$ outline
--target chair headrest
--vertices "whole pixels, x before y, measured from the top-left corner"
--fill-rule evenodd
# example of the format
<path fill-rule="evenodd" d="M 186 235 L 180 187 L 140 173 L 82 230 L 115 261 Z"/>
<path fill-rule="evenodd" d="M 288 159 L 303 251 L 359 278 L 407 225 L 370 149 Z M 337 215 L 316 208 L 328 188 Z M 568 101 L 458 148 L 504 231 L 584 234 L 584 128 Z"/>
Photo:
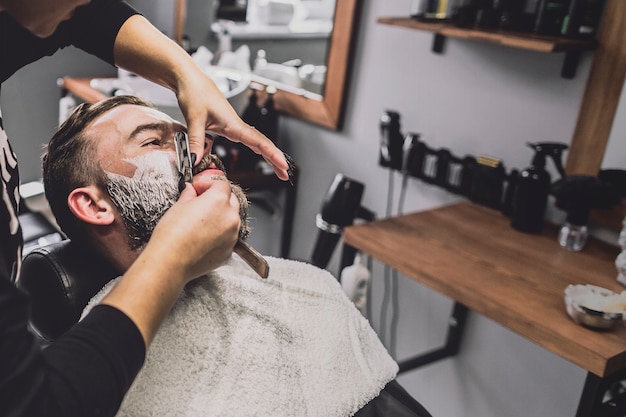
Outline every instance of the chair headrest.
<path fill-rule="evenodd" d="M 78 322 L 83 310 L 91 298 L 110 280 L 120 275 L 108 262 L 98 255 L 69 240 L 59 242 L 37 248 L 32 251 L 24 257 L 20 275 L 17 283 L 18 287 L 28 293 L 31 298 L 31 326 L 42 338 L 49 342 L 54 340 Z"/>

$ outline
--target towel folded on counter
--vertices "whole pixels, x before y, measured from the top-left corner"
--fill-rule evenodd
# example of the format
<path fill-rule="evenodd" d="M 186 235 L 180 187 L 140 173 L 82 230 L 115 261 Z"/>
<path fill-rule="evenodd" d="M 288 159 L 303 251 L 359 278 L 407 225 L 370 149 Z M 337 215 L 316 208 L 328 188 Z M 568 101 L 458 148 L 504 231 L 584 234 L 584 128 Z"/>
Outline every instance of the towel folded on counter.
<path fill-rule="evenodd" d="M 352 415 L 377 395 L 397 374 L 398 366 L 390 356 L 367 321 L 344 294 L 338 281 L 326 271 L 305 263 L 269 257 L 270 273 L 267 280 L 261 279 L 235 255 L 229 263 L 206 276 L 188 284 L 148 350 L 145 364 L 124 400 L 117 416 L 239 416 L 343 417 Z M 86 312 L 108 293 L 117 280 L 113 280 L 87 306 Z"/>

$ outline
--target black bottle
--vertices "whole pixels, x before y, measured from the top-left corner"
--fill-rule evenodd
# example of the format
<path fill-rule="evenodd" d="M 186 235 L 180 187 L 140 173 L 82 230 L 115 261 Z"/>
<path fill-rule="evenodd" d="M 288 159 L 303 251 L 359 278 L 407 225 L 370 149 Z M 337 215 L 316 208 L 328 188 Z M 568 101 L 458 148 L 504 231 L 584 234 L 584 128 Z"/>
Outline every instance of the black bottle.
<path fill-rule="evenodd" d="M 543 227 L 544 219 L 551 182 L 550 174 L 545 170 L 546 156 L 551 156 L 560 174 L 564 177 L 564 171 L 561 162 L 561 153 L 568 146 L 560 143 L 530 143 L 528 144 L 535 152 L 531 165 L 520 172 L 517 178 L 511 220 L 511 226 L 517 230 L 529 233 L 540 233 Z"/>
<path fill-rule="evenodd" d="M 568 13 L 563 23 L 561 34 L 568 37 L 586 39 L 593 39 L 597 34 L 605 4 L 605 0 L 571 0 Z"/>
<path fill-rule="evenodd" d="M 556 36 L 560 35 L 564 20 L 567 16 L 570 0 L 541 0 L 538 5 L 535 24 L 534 27 L 534 32 L 538 34 Z"/>

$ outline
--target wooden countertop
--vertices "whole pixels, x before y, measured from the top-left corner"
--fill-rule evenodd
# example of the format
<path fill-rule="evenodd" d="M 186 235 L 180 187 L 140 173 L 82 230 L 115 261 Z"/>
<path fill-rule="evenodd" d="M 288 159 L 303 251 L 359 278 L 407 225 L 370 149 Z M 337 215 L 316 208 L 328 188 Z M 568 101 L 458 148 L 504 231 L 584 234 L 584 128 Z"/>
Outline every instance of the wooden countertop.
<path fill-rule="evenodd" d="M 563 296 L 564 289 L 570 284 L 593 284 L 619 292 L 625 289 L 616 279 L 615 259 L 620 248 L 592 239 L 581 252 L 571 252 L 559 246 L 556 240 L 557 229 L 549 225 L 541 235 L 525 234 L 512 229 L 507 218 L 496 211 L 470 202 L 463 202 L 437 209 L 385 219 L 369 223 L 347 227 L 344 236 L 345 242 L 423 284 L 516 332 L 554 353 L 601 377 L 609 375 L 626 367 L 626 327 L 621 325 L 610 331 L 594 331 L 578 325 L 566 314 Z"/>

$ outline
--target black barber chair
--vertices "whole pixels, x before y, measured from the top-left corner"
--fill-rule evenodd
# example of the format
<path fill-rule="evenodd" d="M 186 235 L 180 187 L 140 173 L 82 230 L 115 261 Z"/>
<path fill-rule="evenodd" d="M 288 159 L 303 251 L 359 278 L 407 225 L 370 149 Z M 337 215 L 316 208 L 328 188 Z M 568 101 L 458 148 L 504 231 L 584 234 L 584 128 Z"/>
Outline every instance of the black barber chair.
<path fill-rule="evenodd" d="M 25 210 L 19 214 L 19 220 L 21 227 L 24 241 L 23 254 L 25 255 L 37 247 L 51 243 L 63 240 L 62 236 L 58 231 L 41 213 Z"/>
<path fill-rule="evenodd" d="M 54 341 L 79 320 L 83 310 L 94 295 L 108 282 L 121 274 L 103 259 L 69 240 L 66 240 L 34 249 L 24 257 L 22 268 L 17 286 L 30 294 L 32 303 L 31 327 L 47 343 Z M 424 407 L 404 390 L 394 379 L 382 390 L 380 394 L 357 412 L 354 417 L 432 417 Z"/>
<path fill-rule="evenodd" d="M 120 274 L 103 259 L 70 240 L 65 240 L 33 249 L 24 257 L 21 271 L 16 285 L 31 296 L 31 326 L 37 335 L 45 342 L 52 342 L 79 321 L 83 310 L 94 295 L 108 282 Z"/>

